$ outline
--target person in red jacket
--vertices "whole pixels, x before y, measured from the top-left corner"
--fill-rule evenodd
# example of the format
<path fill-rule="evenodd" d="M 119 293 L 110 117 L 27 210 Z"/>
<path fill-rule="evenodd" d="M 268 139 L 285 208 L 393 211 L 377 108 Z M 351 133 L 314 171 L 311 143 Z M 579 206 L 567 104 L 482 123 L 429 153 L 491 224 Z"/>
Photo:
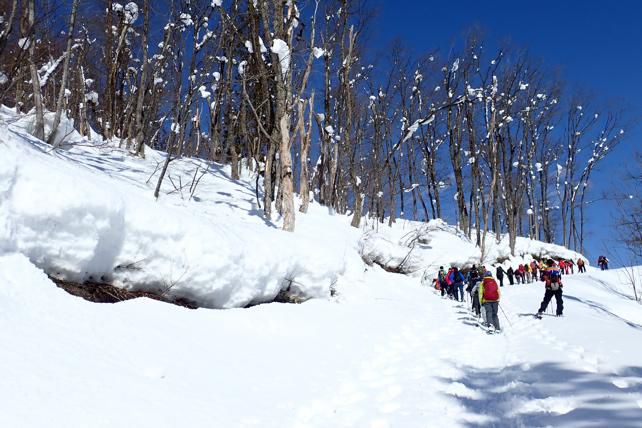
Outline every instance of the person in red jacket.
<path fill-rule="evenodd" d="M 500 290 L 498 284 L 493 278 L 491 272 L 485 272 L 484 277 L 479 287 L 479 300 L 482 307 L 482 314 L 484 318 L 486 326 L 492 325 L 496 331 L 500 331 L 500 326 L 498 314 L 500 295 Z"/>
<path fill-rule="evenodd" d="M 562 276 L 565 272 L 565 261 L 562 259 L 560 259 L 558 263 L 560 275 L 561 274 Z"/>
<path fill-rule="evenodd" d="M 578 258 L 577 262 L 578 272 L 579 273 L 585 273 L 586 271 L 585 262 L 582 258 Z"/>
<path fill-rule="evenodd" d="M 518 273 L 518 283 L 520 283 L 520 278 L 522 284 L 525 284 L 525 269 L 523 264 L 520 264 L 518 267 L 517 271 Z"/>

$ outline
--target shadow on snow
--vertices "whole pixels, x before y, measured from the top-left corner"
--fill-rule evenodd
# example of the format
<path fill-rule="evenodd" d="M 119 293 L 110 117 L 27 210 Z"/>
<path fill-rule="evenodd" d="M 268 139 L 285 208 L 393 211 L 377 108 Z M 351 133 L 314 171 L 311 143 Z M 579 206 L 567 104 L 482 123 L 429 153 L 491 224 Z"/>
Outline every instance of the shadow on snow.
<path fill-rule="evenodd" d="M 460 367 L 464 372 L 459 379 L 440 379 L 446 383 L 457 382 L 477 393 L 469 394 L 446 393 L 464 407 L 468 415 L 474 415 L 461 422 L 468 427 L 520 427 L 545 426 L 602 427 L 639 428 L 642 420 L 642 367 L 629 367 L 622 370 L 619 375 L 586 372 L 572 369 L 556 363 L 542 363 L 535 365 L 512 365 L 501 370 Z"/>

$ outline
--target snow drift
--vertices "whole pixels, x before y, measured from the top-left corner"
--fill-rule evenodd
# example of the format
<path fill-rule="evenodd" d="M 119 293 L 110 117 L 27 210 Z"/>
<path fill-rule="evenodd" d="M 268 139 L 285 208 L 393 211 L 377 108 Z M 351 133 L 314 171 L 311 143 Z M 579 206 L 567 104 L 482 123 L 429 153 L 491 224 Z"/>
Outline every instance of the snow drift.
<path fill-rule="evenodd" d="M 250 186 L 232 184 L 224 167 L 193 160 L 173 161 L 163 197 L 157 202 L 152 196 L 151 186 L 156 182 L 146 183 L 162 159 L 162 154 L 152 153 L 147 160 L 133 159 L 125 151 L 112 147 L 79 147 L 53 151 L 51 147 L 21 132 L 19 128 L 4 126 L 0 135 L 0 252 L 20 252 L 48 274 L 71 281 L 107 281 L 123 287 L 131 287 L 191 299 L 206 307 L 219 308 L 237 307 L 272 300 L 283 288 L 305 297 L 329 297 L 331 286 L 345 269 L 345 258 L 326 246 L 314 247 L 293 235 L 281 232 L 275 224 L 265 224 L 258 215 Z M 174 193 L 170 179 L 188 183 L 196 169 L 206 173 L 200 184 L 203 196 L 186 201 Z M 247 218 L 243 219 L 232 213 L 237 208 L 246 211 Z M 200 209 L 207 197 L 213 197 L 207 209 Z"/>

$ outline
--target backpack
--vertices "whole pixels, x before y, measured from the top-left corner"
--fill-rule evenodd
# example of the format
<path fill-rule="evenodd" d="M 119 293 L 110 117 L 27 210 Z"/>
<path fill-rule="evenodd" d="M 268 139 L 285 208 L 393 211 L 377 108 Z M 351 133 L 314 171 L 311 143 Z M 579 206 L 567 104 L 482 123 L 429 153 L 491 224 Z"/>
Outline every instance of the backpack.
<path fill-rule="evenodd" d="M 496 282 L 493 278 L 484 278 L 483 283 L 483 293 L 482 297 L 484 301 L 490 302 L 494 302 L 499 300 L 499 293 L 498 286 Z"/>
<path fill-rule="evenodd" d="M 561 284 L 561 276 L 560 271 L 555 269 L 550 269 L 552 270 L 548 270 L 546 274 L 547 276 L 546 286 L 552 289 L 553 290 L 557 290 L 560 288 Z"/>
<path fill-rule="evenodd" d="M 445 281 L 447 285 L 451 285 L 451 283 L 452 283 L 450 278 L 452 271 L 449 270 L 446 274 L 445 279 Z"/>

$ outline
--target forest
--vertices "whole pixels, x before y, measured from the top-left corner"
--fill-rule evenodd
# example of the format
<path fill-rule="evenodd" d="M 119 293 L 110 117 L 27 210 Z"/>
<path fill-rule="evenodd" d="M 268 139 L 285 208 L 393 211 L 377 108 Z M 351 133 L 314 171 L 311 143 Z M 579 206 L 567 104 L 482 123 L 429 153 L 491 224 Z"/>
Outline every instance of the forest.
<path fill-rule="evenodd" d="M 436 46 L 416 53 L 399 40 L 382 47 L 372 42 L 374 7 L 367 0 L 171 0 L 130 2 L 63 0 L 0 0 L 0 103 L 18 112 L 33 114 L 33 135 L 58 148 L 66 144 L 59 127 L 62 120 L 72 120 L 77 131 L 88 138 L 115 141 L 132 156 L 145 157 L 145 146 L 167 152 L 164 163 L 159 163 L 155 197 L 175 158 L 197 157 L 231 166 L 233 181 L 246 169 L 256 175 L 256 197 L 266 219 L 282 215 L 284 231 L 294 231 L 297 215 L 304 215 L 313 200 L 339 214 L 351 215 L 353 227 L 361 227 L 364 218 L 391 223 L 400 218 L 423 220 L 450 217 L 483 252 L 489 235 L 496 239 L 507 233 L 513 253 L 519 235 L 584 251 L 586 207 L 600 197 L 591 186 L 597 166 L 626 137 L 627 117 L 622 110 L 581 89 L 570 87 L 556 70 L 511 43 L 487 44 L 481 30 L 469 30 L 454 47 Z"/>

